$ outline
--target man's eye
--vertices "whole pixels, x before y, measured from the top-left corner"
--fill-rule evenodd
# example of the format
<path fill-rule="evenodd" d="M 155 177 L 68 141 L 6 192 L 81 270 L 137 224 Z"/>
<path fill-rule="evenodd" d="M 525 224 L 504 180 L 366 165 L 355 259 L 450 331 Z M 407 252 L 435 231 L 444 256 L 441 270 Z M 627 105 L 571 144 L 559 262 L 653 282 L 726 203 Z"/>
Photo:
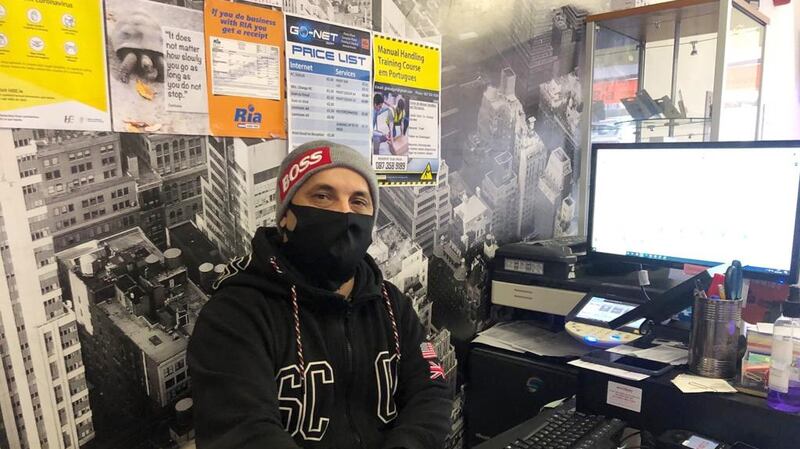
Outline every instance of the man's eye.
<path fill-rule="evenodd" d="M 330 198 L 328 194 L 326 193 L 317 193 L 312 196 L 316 199 L 322 200 L 326 200 Z"/>

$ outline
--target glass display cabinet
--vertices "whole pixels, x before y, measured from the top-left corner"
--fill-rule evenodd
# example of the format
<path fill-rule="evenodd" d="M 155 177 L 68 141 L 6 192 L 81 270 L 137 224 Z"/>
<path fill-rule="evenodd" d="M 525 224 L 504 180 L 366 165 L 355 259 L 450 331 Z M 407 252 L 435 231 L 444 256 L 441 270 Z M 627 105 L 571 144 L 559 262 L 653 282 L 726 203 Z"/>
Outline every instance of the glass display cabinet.
<path fill-rule="evenodd" d="M 677 0 L 587 17 L 587 64 L 589 85 L 585 86 L 584 127 L 583 141 L 588 144 L 595 142 L 651 142 L 729 140 L 758 140 L 761 129 L 761 89 L 765 35 L 768 19 L 753 7 L 741 0 Z"/>

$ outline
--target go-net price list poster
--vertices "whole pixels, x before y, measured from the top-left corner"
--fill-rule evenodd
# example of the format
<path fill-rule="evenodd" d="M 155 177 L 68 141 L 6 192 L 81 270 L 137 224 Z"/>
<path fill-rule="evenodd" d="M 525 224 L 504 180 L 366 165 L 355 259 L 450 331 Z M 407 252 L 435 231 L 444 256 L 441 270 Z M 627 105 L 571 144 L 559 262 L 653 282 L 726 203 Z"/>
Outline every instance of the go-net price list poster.
<path fill-rule="evenodd" d="M 371 36 L 369 31 L 345 27 L 295 16 L 287 15 L 286 20 L 288 94 L 289 116 L 289 140 L 290 150 L 309 141 L 323 139 L 350 146 L 369 159 L 371 144 Z"/>

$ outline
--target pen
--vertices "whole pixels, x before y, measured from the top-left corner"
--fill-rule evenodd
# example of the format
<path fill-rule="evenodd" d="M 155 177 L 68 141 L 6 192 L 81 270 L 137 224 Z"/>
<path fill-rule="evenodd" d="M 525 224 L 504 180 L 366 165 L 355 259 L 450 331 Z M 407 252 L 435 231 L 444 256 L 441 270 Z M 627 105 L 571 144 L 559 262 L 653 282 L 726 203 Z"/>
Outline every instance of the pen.
<path fill-rule="evenodd" d="M 721 300 L 725 300 L 727 299 L 726 292 L 725 283 L 721 283 L 723 284 L 719 284 L 718 288 L 719 292 L 719 297 Z"/>
<path fill-rule="evenodd" d="M 727 269 L 725 275 L 724 287 L 725 287 L 727 295 L 730 299 L 735 300 L 741 299 L 743 284 L 743 270 L 741 262 L 735 259 Z"/>

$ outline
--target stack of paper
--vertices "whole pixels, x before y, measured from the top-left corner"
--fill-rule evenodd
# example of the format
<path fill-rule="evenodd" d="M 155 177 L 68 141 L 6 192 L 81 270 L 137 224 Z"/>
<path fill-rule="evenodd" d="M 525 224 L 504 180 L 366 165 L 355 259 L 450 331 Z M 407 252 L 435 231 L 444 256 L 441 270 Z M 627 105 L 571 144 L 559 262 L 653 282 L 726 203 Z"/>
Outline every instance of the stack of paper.
<path fill-rule="evenodd" d="M 472 342 L 521 353 L 530 353 L 541 356 L 556 357 L 578 357 L 590 352 L 591 348 L 581 344 L 564 332 L 554 333 L 535 326 L 531 321 L 513 321 L 498 324 L 487 330 L 480 333 Z"/>
<path fill-rule="evenodd" d="M 684 374 L 680 374 L 671 381 L 684 393 L 701 393 L 705 392 L 726 393 L 735 393 L 738 391 L 726 381 L 722 379 L 715 379 L 692 375 Z"/>

